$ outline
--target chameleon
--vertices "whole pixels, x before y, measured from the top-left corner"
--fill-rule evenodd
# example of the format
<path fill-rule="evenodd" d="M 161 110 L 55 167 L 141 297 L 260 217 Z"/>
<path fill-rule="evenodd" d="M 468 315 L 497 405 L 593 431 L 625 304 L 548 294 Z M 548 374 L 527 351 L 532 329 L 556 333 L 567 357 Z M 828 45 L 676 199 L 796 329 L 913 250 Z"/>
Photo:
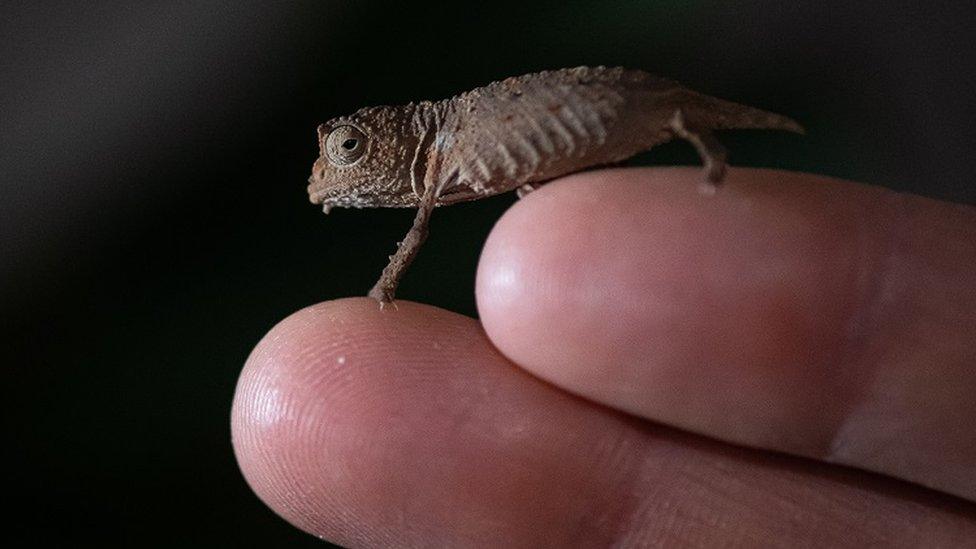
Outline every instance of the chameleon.
<path fill-rule="evenodd" d="M 417 208 L 414 222 L 368 295 L 379 301 L 381 307 L 393 302 L 398 284 L 427 237 L 429 220 L 434 208 L 515 190 L 520 198 L 548 180 L 591 167 L 616 163 L 677 137 L 692 144 L 702 159 L 705 177 L 701 189 L 712 193 L 725 174 L 727 153 L 711 131 L 723 129 L 772 129 L 803 133 L 803 128 L 790 118 L 695 92 L 669 79 L 622 67 L 582 67 L 539 72 L 497 81 L 444 100 L 362 108 L 351 115 L 334 118 L 318 126 L 319 156 L 313 165 L 308 189 L 309 199 L 327 214 L 333 207 L 392 207 Z"/>

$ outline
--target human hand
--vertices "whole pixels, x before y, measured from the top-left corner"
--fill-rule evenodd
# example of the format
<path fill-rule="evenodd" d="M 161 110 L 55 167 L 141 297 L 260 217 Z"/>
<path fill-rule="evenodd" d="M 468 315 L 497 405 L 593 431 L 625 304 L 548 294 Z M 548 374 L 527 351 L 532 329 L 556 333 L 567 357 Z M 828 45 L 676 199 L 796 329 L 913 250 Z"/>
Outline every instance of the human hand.
<path fill-rule="evenodd" d="M 233 408 L 233 439 L 240 466 L 252 488 L 269 506 L 299 528 L 346 546 L 509 546 L 778 545 L 782 546 L 957 545 L 976 539 L 976 294 L 976 209 L 815 176 L 762 170 L 732 169 L 725 186 L 712 198 L 697 194 L 698 169 L 630 169 L 583 173 L 548 185 L 513 206 L 492 230 L 478 267 L 477 296 L 481 321 L 406 301 L 381 312 L 372 299 L 348 299 L 311 306 L 282 321 L 256 347 L 242 373 Z"/>

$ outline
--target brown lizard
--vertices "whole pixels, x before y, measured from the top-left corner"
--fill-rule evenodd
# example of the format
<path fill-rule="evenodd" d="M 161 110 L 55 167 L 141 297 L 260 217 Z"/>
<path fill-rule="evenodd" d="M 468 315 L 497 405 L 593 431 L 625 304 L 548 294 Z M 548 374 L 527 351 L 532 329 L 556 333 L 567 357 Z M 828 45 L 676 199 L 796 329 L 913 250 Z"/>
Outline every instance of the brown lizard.
<path fill-rule="evenodd" d="M 803 133 L 801 126 L 787 117 L 697 93 L 672 81 L 635 70 L 600 66 L 546 71 L 507 79 L 440 101 L 364 108 L 351 115 L 330 120 L 318 127 L 320 155 L 313 166 L 308 188 L 311 203 L 321 204 L 325 213 L 334 207 L 417 207 L 415 221 L 369 294 L 383 305 L 393 301 L 397 285 L 426 238 L 429 218 L 435 207 L 516 190 L 520 197 L 545 181 L 593 166 L 615 163 L 677 137 L 691 142 L 704 162 L 707 191 L 723 180 L 726 152 L 710 130 L 743 128 L 776 129 Z"/>

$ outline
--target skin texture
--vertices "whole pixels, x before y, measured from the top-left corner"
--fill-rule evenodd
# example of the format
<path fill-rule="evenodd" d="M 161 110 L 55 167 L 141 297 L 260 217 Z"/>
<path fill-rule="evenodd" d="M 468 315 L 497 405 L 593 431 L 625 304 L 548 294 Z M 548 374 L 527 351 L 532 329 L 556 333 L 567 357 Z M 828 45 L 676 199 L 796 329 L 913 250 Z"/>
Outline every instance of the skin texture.
<path fill-rule="evenodd" d="M 959 547 L 976 540 L 976 441 L 973 436 L 976 350 L 976 210 L 816 176 L 759 170 L 732 170 L 723 192 L 704 198 L 693 187 L 701 172 L 686 169 L 586 172 L 546 186 L 514 205 L 491 233 L 479 264 L 477 295 L 482 323 L 436 308 L 400 301 L 398 310 L 379 311 L 369 300 L 350 299 L 316 305 L 286 318 L 257 345 L 242 373 L 232 411 L 234 447 L 245 478 L 263 500 L 292 524 L 345 546 L 704 546 Z"/>
<path fill-rule="evenodd" d="M 696 93 L 673 82 L 641 71 L 601 66 L 545 71 L 502 80 L 442 101 L 393 106 L 372 107 L 326 122 L 318 128 L 320 155 L 313 166 L 308 188 L 310 200 L 327 212 L 333 207 L 418 207 L 414 224 L 369 295 L 384 304 L 393 300 L 397 285 L 427 236 L 427 222 L 434 207 L 470 200 L 518 189 L 520 197 L 545 181 L 590 167 L 614 163 L 677 137 L 692 143 L 704 161 L 706 188 L 711 192 L 724 175 L 727 153 L 710 131 L 718 129 L 753 128 L 804 131 L 790 118 Z"/>

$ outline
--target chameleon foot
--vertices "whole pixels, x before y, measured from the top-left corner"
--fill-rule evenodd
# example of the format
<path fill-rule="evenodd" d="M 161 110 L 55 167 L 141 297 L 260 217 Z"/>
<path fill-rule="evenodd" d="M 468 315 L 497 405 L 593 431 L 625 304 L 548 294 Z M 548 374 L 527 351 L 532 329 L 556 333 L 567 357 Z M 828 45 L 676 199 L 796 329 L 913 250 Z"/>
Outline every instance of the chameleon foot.
<path fill-rule="evenodd" d="M 375 299 L 379 304 L 381 310 L 385 309 L 387 305 L 393 305 L 394 309 L 396 307 L 394 301 L 394 289 L 383 287 L 379 282 L 368 292 L 368 297 Z"/>
<path fill-rule="evenodd" d="M 543 185 L 539 183 L 527 183 L 522 185 L 516 189 L 516 194 L 519 199 L 523 198 Z"/>

